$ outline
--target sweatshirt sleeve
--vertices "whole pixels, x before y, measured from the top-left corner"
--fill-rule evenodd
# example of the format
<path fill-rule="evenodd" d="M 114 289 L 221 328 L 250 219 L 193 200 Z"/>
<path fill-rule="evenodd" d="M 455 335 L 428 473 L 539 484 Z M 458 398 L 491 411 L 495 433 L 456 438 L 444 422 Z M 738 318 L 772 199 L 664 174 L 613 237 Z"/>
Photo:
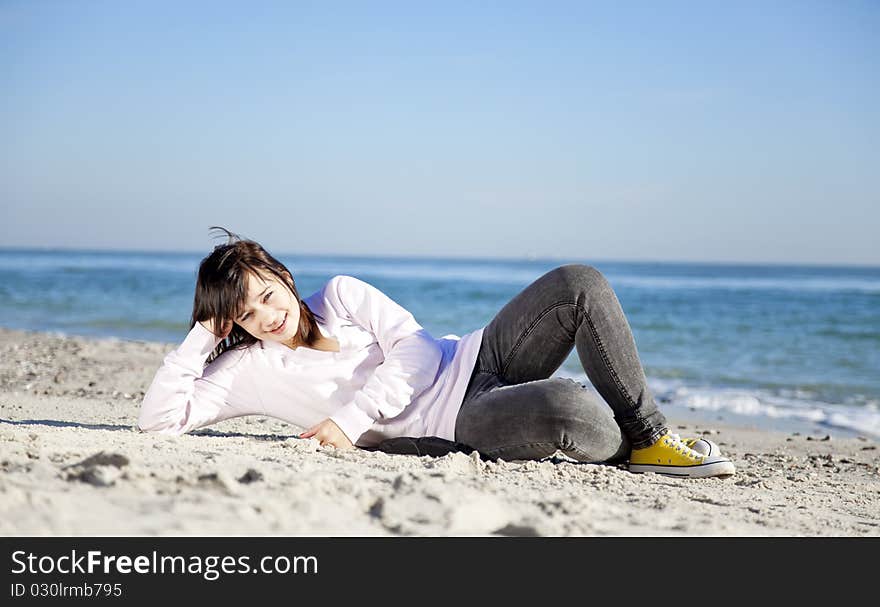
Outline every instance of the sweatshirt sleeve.
<path fill-rule="evenodd" d="M 351 276 L 340 275 L 329 280 L 324 297 L 343 315 L 375 336 L 384 356 L 384 360 L 351 401 L 338 410 L 330 417 L 353 443 L 377 420 L 397 416 L 420 394 L 433 385 L 442 363 L 442 350 L 437 342 L 415 319 L 413 315 L 378 289 L 367 283 Z"/>
<path fill-rule="evenodd" d="M 233 417 L 251 414 L 261 414 L 260 403 L 250 373 L 242 372 L 247 367 L 246 352 L 241 350 L 226 351 L 205 367 L 205 361 L 221 340 L 201 324 L 197 322 L 180 345 L 165 356 L 162 367 L 158 370 L 143 400 L 137 426 L 144 431 L 166 434 L 180 434 Z"/>

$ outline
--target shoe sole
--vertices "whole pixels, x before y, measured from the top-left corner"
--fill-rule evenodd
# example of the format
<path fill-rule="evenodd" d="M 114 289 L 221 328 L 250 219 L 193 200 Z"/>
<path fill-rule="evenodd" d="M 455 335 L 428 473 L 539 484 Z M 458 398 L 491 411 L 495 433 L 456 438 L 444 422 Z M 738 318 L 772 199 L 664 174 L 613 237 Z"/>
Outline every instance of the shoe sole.
<path fill-rule="evenodd" d="M 651 472 L 671 476 L 690 478 L 701 478 L 717 476 L 730 476 L 735 474 L 735 467 L 730 460 L 721 461 L 690 466 L 678 466 L 643 464 L 630 464 L 629 471 L 635 473 L 644 473 Z"/>

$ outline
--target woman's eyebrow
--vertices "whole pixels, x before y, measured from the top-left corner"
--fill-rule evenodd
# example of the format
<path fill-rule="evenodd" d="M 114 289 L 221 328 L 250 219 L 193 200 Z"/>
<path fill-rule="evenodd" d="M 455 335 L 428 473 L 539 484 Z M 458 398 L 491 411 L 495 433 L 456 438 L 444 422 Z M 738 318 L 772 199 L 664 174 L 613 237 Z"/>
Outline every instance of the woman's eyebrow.
<path fill-rule="evenodd" d="M 268 285 L 257 297 L 256 299 L 259 300 L 263 295 L 263 294 L 271 288 L 271 285 Z M 246 310 L 239 314 L 238 319 L 239 320 L 250 310 Z"/>

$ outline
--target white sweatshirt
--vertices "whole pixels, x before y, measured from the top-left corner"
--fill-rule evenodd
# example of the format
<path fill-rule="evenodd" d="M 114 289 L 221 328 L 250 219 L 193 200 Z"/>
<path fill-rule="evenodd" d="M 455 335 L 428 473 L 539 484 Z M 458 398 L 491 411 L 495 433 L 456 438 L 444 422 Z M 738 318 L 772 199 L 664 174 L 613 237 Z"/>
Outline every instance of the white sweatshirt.
<path fill-rule="evenodd" d="M 220 341 L 200 323 L 196 323 L 179 347 L 167 354 L 143 400 L 138 423 L 140 430 L 178 435 L 229 418 L 252 414 L 275 417 L 306 429 L 330 417 L 357 447 L 372 447 L 387 438 L 403 436 L 435 436 L 454 441 L 455 420 L 478 355 L 483 327 L 464 336 L 448 335 L 435 340 L 409 312 L 372 285 L 351 276 L 337 275 L 304 301 L 312 311 L 325 319 L 318 322 L 322 335 L 338 339 L 340 352 L 320 351 L 303 347 L 294 350 L 277 342 L 259 341 L 245 348 L 226 351 L 205 367 L 205 361 Z"/>

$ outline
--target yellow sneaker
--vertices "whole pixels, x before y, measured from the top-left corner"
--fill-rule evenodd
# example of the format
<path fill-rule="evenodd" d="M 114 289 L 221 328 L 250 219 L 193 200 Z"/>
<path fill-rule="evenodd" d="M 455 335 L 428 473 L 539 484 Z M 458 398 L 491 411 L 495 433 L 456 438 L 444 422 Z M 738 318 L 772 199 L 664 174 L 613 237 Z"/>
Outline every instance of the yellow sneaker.
<path fill-rule="evenodd" d="M 704 456 L 722 455 L 720 449 L 716 443 L 708 439 L 702 438 L 683 438 L 682 441 L 685 445 Z M 670 437 L 676 438 L 678 435 L 673 434 Z"/>
<path fill-rule="evenodd" d="M 693 449 L 676 434 L 666 434 L 648 448 L 636 449 L 631 452 L 629 471 L 638 473 L 651 472 L 674 476 L 697 478 L 716 476 L 727 476 L 735 474 L 735 467 L 730 460 L 720 455 L 714 443 L 700 445 L 696 444 L 703 439 L 686 439 L 699 448 L 707 447 L 710 452 L 714 449 L 715 453 L 702 453 Z"/>

